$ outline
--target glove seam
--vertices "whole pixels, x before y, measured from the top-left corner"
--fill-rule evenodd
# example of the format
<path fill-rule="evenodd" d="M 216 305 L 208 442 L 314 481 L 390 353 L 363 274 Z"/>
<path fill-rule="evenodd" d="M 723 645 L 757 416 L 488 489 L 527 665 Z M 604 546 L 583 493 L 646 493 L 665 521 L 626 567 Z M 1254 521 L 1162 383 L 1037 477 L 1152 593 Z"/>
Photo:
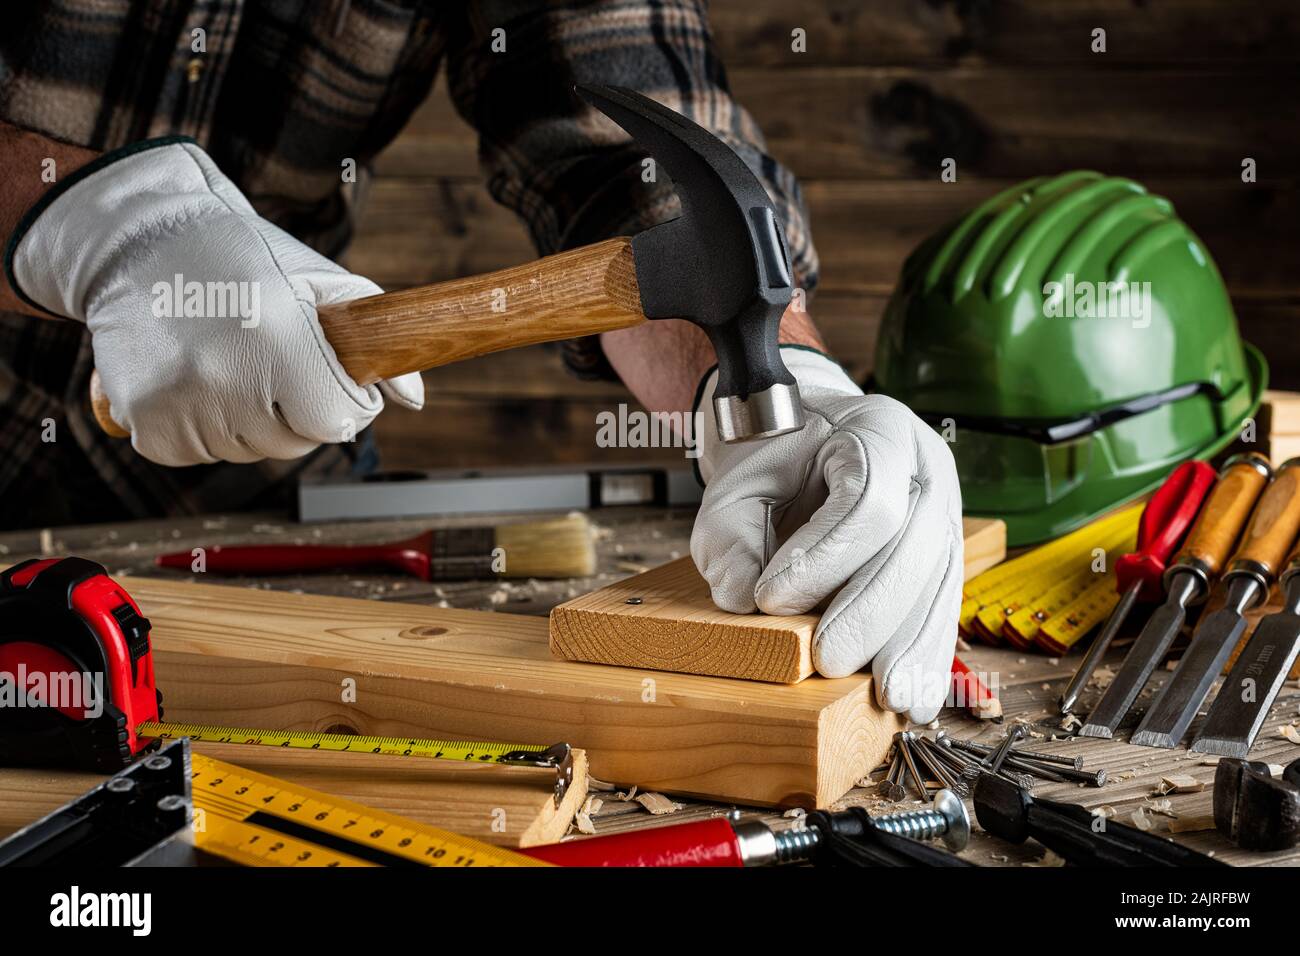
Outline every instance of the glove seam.
<path fill-rule="evenodd" d="M 4 258 L 4 271 L 7 282 L 21 301 L 44 314 L 58 318 L 67 318 L 51 311 L 31 298 L 21 287 L 17 281 L 13 265 L 18 246 L 40 216 L 58 199 L 78 183 L 122 159 L 154 149 L 180 143 L 199 144 L 190 136 L 173 135 L 137 141 L 102 154 L 75 170 L 45 193 L 23 214 L 6 243 Z"/>
<path fill-rule="evenodd" d="M 852 380 L 844 366 L 827 353 L 811 346 L 794 343 L 785 343 L 778 346 L 779 351 L 787 349 L 807 352 L 821 356 L 834 364 Z M 714 362 L 704 373 L 697 386 L 692 404 L 692 415 L 697 414 L 702 403 L 704 390 L 709 379 L 718 368 L 718 363 Z M 696 481 L 701 488 L 707 487 L 700 469 L 700 457 L 695 457 L 692 461 L 692 472 Z"/>

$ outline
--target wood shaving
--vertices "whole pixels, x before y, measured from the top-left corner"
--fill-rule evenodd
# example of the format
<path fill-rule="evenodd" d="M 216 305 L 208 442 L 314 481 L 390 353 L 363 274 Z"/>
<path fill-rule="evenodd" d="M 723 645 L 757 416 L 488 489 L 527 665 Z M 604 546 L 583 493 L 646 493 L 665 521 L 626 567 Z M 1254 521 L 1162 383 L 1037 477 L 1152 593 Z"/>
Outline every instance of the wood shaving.
<path fill-rule="evenodd" d="M 615 784 L 589 776 L 588 779 L 588 786 L 590 790 L 594 790 L 600 792 L 612 792 L 617 790 L 618 788 Z"/>
<path fill-rule="evenodd" d="M 1101 805 L 1092 809 L 1091 812 L 1094 817 L 1099 817 L 1105 819 L 1110 819 L 1114 818 L 1116 814 L 1116 810 L 1112 807 L 1108 805 Z"/>
<path fill-rule="evenodd" d="M 1272 777 L 1279 778 L 1283 775 L 1285 769 L 1283 765 L 1270 763 L 1268 765 L 1270 774 Z"/>
<path fill-rule="evenodd" d="M 632 800 L 636 797 L 638 787 L 632 786 L 627 792 L 614 792 L 614 798 L 625 803 Z"/>
<path fill-rule="evenodd" d="M 1066 863 L 1065 859 L 1048 849 L 1041 858 L 1035 861 L 1026 862 L 1021 865 L 1028 867 L 1045 868 L 1065 867 Z"/>
<path fill-rule="evenodd" d="M 603 804 L 602 800 L 594 794 L 589 794 L 580 810 L 575 815 L 574 824 L 580 833 L 591 835 L 596 834 L 596 829 L 590 815 L 597 813 Z"/>
<path fill-rule="evenodd" d="M 1099 667 L 1094 673 L 1092 678 L 1089 683 L 1103 689 L 1109 687 L 1116 675 L 1116 672 L 1106 667 Z"/>
<path fill-rule="evenodd" d="M 509 597 L 508 592 L 503 588 L 499 588 L 488 594 L 488 601 L 493 605 L 500 605 L 506 603 Z"/>
<path fill-rule="evenodd" d="M 1154 825 L 1143 808 L 1139 808 L 1131 814 L 1132 823 L 1138 830 L 1147 831 L 1152 829 Z"/>
<path fill-rule="evenodd" d="M 636 796 L 635 800 L 650 813 L 655 816 L 670 814 L 683 809 L 683 805 L 673 801 L 659 793 L 645 792 Z"/>
<path fill-rule="evenodd" d="M 1072 731 L 1082 726 L 1082 720 L 1074 714 L 1069 714 L 1062 719 L 1059 725 L 1061 729 L 1068 731 Z"/>
<path fill-rule="evenodd" d="M 1049 664 L 1054 667 L 1059 666 L 1060 663 L 1059 658 L 1051 657 L 1047 659 Z"/>
<path fill-rule="evenodd" d="M 1294 724 L 1287 724 L 1279 728 L 1279 735 L 1294 744 L 1300 745 L 1300 729 Z"/>
<path fill-rule="evenodd" d="M 1172 818 L 1177 818 L 1178 814 L 1172 810 L 1172 802 L 1167 799 L 1161 799 L 1159 800 L 1151 801 L 1147 804 L 1145 809 L 1152 813 Z"/>
<path fill-rule="evenodd" d="M 1171 833 L 1178 833 L 1202 831 L 1216 829 L 1212 813 L 1203 813 L 1187 816 L 1177 816 L 1169 822 L 1168 827 Z"/>
<path fill-rule="evenodd" d="M 958 652 L 966 652 L 971 650 L 971 645 L 962 638 L 958 637 L 956 648 Z"/>
<path fill-rule="evenodd" d="M 1136 771 L 1132 770 L 1127 770 L 1113 775 L 1113 779 L 1121 781 L 1132 779 L 1137 776 Z"/>
<path fill-rule="evenodd" d="M 1222 758 L 1215 756 L 1217 757 L 1210 757 L 1202 759 L 1198 761 L 1198 766 L 1217 766 Z"/>
<path fill-rule="evenodd" d="M 801 808 L 792 808 L 786 811 L 781 815 L 785 818 L 797 819 L 802 818 L 806 815 L 806 811 Z"/>
<path fill-rule="evenodd" d="M 1171 793 L 1197 793 L 1205 789 L 1205 784 L 1190 775 L 1182 774 L 1176 774 L 1162 778 L 1154 794 L 1162 796 Z"/>

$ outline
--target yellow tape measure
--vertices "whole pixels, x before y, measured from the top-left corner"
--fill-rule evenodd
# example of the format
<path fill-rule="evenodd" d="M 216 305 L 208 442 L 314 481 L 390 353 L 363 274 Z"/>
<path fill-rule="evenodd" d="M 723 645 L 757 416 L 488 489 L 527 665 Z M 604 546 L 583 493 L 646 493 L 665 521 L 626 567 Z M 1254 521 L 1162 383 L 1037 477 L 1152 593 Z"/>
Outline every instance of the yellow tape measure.
<path fill-rule="evenodd" d="M 1119 555 L 1134 549 L 1142 505 L 1137 505 L 1109 516 L 1046 545 L 1009 560 L 967 582 L 960 620 L 961 632 L 995 644 L 1005 641 L 1023 650 L 1035 645 L 1060 654 L 1104 619 L 1118 600 L 1112 568 Z M 1097 548 L 1106 552 L 1106 574 L 1098 574 L 1092 567 Z"/>
<path fill-rule="evenodd" d="M 458 761 L 469 763 L 488 763 L 552 769 L 556 774 L 555 802 L 558 807 L 572 781 L 573 765 L 570 744 L 560 743 L 549 747 L 519 744 L 337 734 L 307 731 L 273 730 L 190 723 L 145 721 L 138 726 L 137 734 L 143 737 L 167 740 L 185 737 L 197 741 L 337 752 L 348 752 Z"/>
<path fill-rule="evenodd" d="M 339 867 L 418 866 L 446 868 L 474 868 L 508 866 L 541 866 L 548 865 L 531 857 L 277 779 L 203 755 L 191 754 L 191 777 L 194 843 L 200 850 L 240 865 L 259 867 Z"/>

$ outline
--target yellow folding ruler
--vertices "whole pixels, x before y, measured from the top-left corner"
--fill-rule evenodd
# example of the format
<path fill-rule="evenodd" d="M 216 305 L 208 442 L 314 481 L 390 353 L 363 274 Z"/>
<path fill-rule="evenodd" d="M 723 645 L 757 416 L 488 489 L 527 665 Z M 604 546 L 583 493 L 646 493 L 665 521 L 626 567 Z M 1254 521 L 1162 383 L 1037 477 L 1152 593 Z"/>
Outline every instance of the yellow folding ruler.
<path fill-rule="evenodd" d="M 435 828 L 199 754 L 191 754 L 191 789 L 194 812 L 192 823 L 194 845 L 204 852 L 241 865 L 257 867 L 342 867 L 417 866 L 456 868 L 548 865 L 529 856 Z"/>
<path fill-rule="evenodd" d="M 1141 504 L 1116 512 L 1045 545 L 996 566 L 966 583 L 959 625 L 962 633 L 990 643 L 1007 642 L 1024 650 L 1035 644 L 1060 654 L 1107 616 L 1118 599 L 1113 571 L 1114 560 L 1135 547 Z M 1105 551 L 1105 573 L 1095 571 L 1096 552 Z"/>

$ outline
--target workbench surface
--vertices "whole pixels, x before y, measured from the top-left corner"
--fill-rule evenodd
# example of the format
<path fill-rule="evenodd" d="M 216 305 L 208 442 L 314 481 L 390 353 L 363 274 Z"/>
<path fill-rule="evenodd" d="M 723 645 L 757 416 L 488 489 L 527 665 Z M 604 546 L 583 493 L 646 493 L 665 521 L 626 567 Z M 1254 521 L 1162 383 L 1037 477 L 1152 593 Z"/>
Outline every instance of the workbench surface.
<path fill-rule="evenodd" d="M 1110 780 L 1103 788 L 1039 782 L 1036 796 L 1114 809 L 1116 820 L 1147 825 L 1155 834 L 1190 826 L 1210 827 L 1180 831 L 1176 839 L 1239 865 L 1300 865 L 1300 848 L 1270 855 L 1237 850 L 1215 832 L 1209 820 L 1215 759 L 1185 751 L 1134 747 L 1122 742 L 1049 736 L 1061 724 L 1054 705 L 1077 660 L 978 645 L 960 653 L 969 668 L 996 675 L 1007 720 L 1031 721 L 1034 750 L 1084 755 L 1086 769 L 1106 769 Z M 592 512 L 598 531 L 599 574 L 591 578 L 550 581 L 429 583 L 387 574 L 330 574 L 222 580 L 256 587 L 514 613 L 543 615 L 559 602 L 688 553 L 692 514 L 681 510 L 621 508 Z M 177 577 L 154 567 L 153 558 L 162 552 L 240 543 L 372 543 L 406 537 L 430 527 L 495 524 L 491 517 L 300 525 L 272 515 L 237 515 L 0 533 L 0 565 L 31 557 L 74 554 L 101 562 L 111 574 Z M 589 817 L 596 833 L 608 833 L 710 816 L 733 808 L 681 798 L 682 810 L 655 817 L 623 791 L 592 791 L 602 803 Z M 1300 757 L 1300 749 L 1280 735 L 1279 728 L 1300 716 L 1300 688 L 1293 680 L 1284 687 L 1250 757 L 1280 765 Z M 1017 847 L 984 835 L 976 826 L 964 857 L 982 865 L 1059 865 L 1059 861 L 1034 842 Z M 958 710 L 945 710 L 936 724 L 959 736 L 993 742 L 1007 725 L 977 722 Z M 843 798 L 842 805 L 863 805 L 874 811 L 914 808 L 920 803 L 889 804 L 866 781 Z M 1162 778 L 1173 774 L 1192 776 L 1206 785 L 1202 792 L 1158 794 Z M 1093 688 L 1081 701 L 1084 714 L 1100 692 Z M 1155 687 L 1148 687 L 1138 703 L 1151 700 Z M 1124 651 L 1120 648 L 1108 663 L 1113 669 Z M 782 820 L 778 813 L 763 812 L 765 819 Z M 503 520 L 533 520 L 516 514 Z M 1162 669 L 1153 684 L 1169 675 Z M 1123 727 L 1137 723 L 1133 714 Z"/>

